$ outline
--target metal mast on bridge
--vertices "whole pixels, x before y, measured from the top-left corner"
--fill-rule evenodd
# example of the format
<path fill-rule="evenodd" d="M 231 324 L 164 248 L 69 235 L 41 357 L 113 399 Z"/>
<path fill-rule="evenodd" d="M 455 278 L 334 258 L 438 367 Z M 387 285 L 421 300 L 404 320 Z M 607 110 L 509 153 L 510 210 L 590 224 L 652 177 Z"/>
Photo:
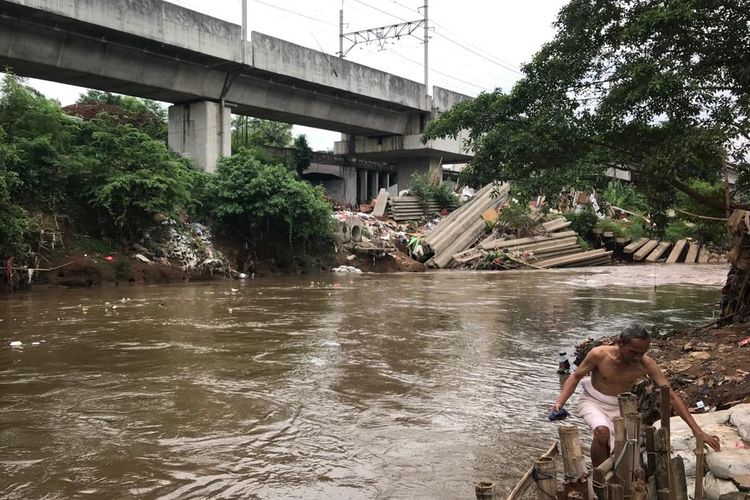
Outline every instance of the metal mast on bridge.
<path fill-rule="evenodd" d="M 423 27 L 423 35 L 422 39 L 424 46 L 424 78 L 425 92 L 429 95 L 428 78 L 429 65 L 428 62 L 429 19 L 428 14 L 428 0 L 424 0 L 424 4 L 422 7 L 424 16 L 423 19 L 352 32 L 344 33 L 344 26 L 343 3 L 339 13 L 339 49 L 338 56 L 344 58 L 356 45 L 377 43 L 381 50 L 385 50 L 385 41 L 388 39 L 399 39 L 403 36 L 413 36 L 419 40 L 419 36 L 413 34 L 421 27 Z M 344 48 L 344 41 L 348 42 L 348 48 Z"/>

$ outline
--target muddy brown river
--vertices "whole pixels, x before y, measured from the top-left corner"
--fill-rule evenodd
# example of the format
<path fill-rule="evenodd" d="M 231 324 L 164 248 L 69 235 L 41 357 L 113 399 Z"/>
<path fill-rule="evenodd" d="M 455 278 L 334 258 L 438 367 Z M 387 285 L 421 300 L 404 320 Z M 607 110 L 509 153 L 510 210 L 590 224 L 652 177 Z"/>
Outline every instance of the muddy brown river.
<path fill-rule="evenodd" d="M 710 322 L 728 267 L 663 265 L 561 271 L 482 273 L 446 272 L 382 275 L 330 275 L 152 287 L 116 287 L 86 290 L 37 290 L 33 293 L 0 296 L 0 497 L 9 499 L 106 498 L 327 498 L 474 498 L 473 482 L 490 478 L 506 493 L 557 433 L 545 415 L 558 393 L 557 355 L 586 337 L 614 333 L 632 318 L 657 324 L 665 331 Z"/>

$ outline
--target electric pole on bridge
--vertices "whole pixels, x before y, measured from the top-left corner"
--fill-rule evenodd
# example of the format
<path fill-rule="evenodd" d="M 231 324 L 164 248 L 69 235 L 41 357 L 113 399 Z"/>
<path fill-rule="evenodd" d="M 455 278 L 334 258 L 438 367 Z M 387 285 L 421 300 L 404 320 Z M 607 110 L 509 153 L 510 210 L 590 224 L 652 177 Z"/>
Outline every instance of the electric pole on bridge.
<path fill-rule="evenodd" d="M 418 39 L 420 38 L 414 34 L 421 27 L 423 27 L 424 61 L 424 80 L 425 92 L 429 96 L 429 53 L 428 49 L 429 31 L 428 0 L 424 0 L 424 5 L 419 9 L 423 9 L 423 19 L 351 32 L 344 33 L 344 25 L 343 2 L 339 14 L 339 49 L 338 56 L 343 59 L 357 44 L 366 44 L 377 43 L 381 50 L 385 50 L 385 40 L 394 38 L 398 40 L 403 36 L 413 36 Z M 349 46 L 344 50 L 344 41 L 348 42 Z"/>

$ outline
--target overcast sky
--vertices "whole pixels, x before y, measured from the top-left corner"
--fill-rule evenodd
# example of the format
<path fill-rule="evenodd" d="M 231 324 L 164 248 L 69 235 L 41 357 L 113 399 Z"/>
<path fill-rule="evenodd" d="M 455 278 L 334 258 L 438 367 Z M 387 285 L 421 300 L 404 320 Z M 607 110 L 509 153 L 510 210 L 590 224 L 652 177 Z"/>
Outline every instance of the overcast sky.
<path fill-rule="evenodd" d="M 428 9 L 431 31 L 429 42 L 429 86 L 435 85 L 472 96 L 499 87 L 507 91 L 520 76 L 519 69 L 554 33 L 552 25 L 565 0 L 430 0 Z M 424 0 L 291 0 L 248 0 L 248 31 L 256 31 L 331 54 L 339 51 L 339 11 L 343 5 L 345 33 L 423 19 Z M 421 27 L 414 35 L 388 41 L 383 49 L 377 45 L 357 45 L 348 52 L 346 59 L 424 83 L 424 51 Z M 172 3 L 241 25 L 241 0 L 173 0 Z M 63 105 L 72 104 L 83 89 L 31 79 L 31 84 L 49 97 L 58 99 Z M 305 133 L 313 149 L 329 149 L 340 136 L 336 133 L 295 126 L 295 133 Z"/>

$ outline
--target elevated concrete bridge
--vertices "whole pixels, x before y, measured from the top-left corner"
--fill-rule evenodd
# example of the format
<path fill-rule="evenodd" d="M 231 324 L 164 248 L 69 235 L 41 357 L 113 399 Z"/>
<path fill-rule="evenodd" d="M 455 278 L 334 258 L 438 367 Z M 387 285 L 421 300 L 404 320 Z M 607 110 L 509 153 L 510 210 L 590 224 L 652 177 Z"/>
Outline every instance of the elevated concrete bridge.
<path fill-rule="evenodd" d="M 193 159 L 208 171 L 213 169 L 219 156 L 230 154 L 230 115 L 234 113 L 342 132 L 342 141 L 335 145 L 336 154 L 395 164 L 399 178 L 406 180 L 412 172 L 438 168 L 439 162 L 452 163 L 467 161 L 471 157 L 460 150 L 461 140 L 420 142 L 424 127 L 436 114 L 469 97 L 433 86 L 433 96 L 426 96 L 425 85 L 255 32 L 243 41 L 241 27 L 161 0 L 0 0 L 0 66 L 8 66 L 19 75 L 169 102 L 169 144 L 175 150 Z"/>

